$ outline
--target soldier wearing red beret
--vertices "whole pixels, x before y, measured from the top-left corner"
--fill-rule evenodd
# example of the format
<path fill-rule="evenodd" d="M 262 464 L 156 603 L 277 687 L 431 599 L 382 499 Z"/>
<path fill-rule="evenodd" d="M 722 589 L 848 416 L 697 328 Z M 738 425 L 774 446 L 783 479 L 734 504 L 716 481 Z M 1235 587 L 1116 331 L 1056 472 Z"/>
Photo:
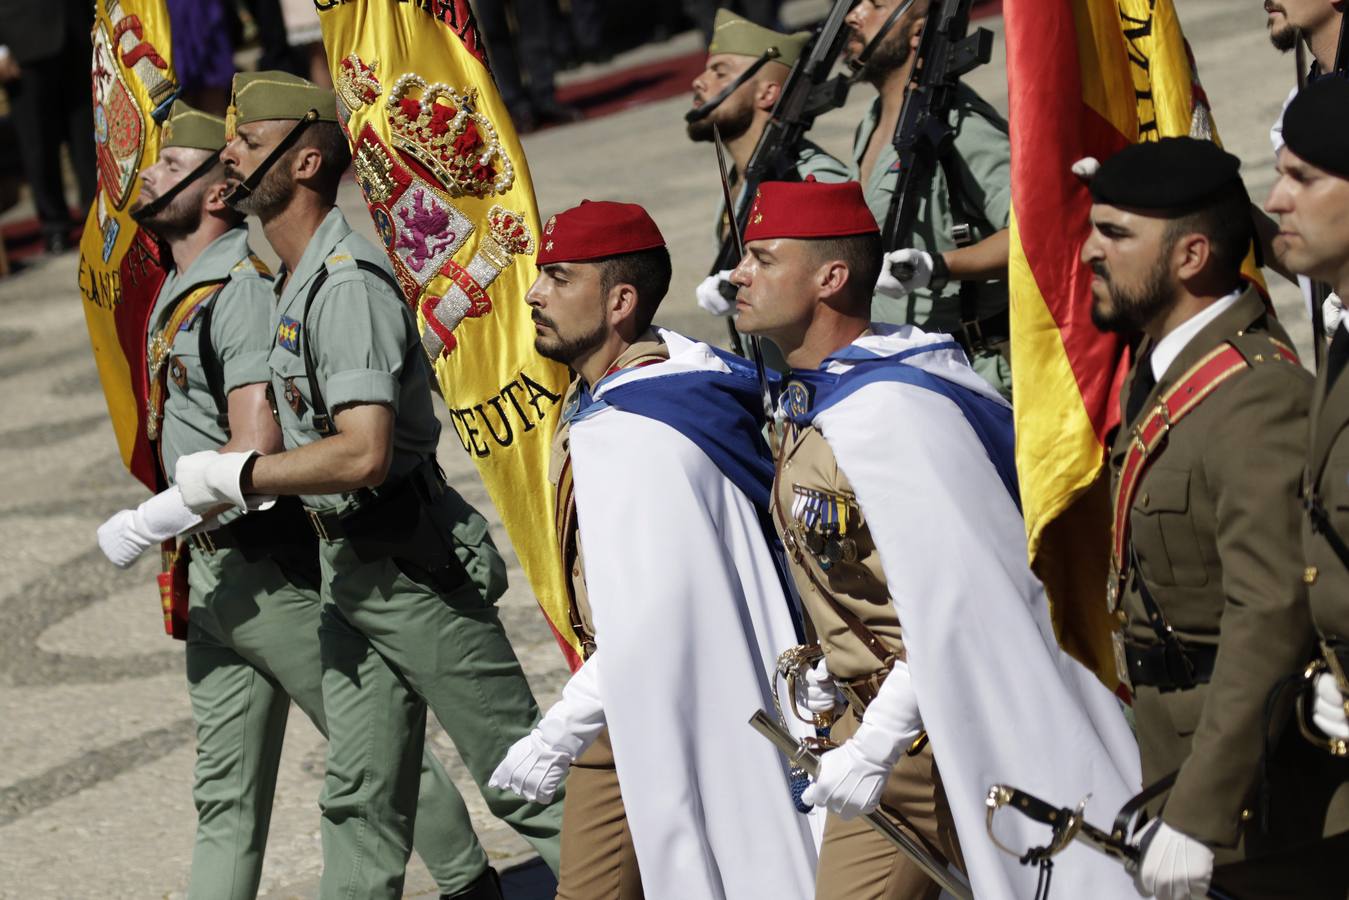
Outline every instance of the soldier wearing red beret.
<path fill-rule="evenodd" d="M 833 727 L 818 775 L 801 799 L 829 811 L 819 863 L 817 898 L 934 898 L 941 891 L 928 872 L 857 817 L 881 807 L 926 848 L 936 868 L 968 871 L 975 897 L 1033 896 L 1036 873 L 994 848 L 985 831 L 983 797 L 991 779 L 1036 783 L 1058 796 L 1092 796 L 1101 817 L 1112 815 L 1138 785 L 1137 750 L 1114 697 L 1085 669 L 1063 654 L 1053 636 L 1043 592 L 1028 567 L 1016 487 L 1010 406 L 973 369 L 951 335 L 870 323 L 872 291 L 881 261 L 879 230 L 858 183 L 828 184 L 764 182 L 752 207 L 745 234 L 746 254 L 730 278 L 739 287 L 737 328 L 773 339 L 791 367 L 777 412 L 783 424 L 771 513 L 817 641 L 796 657 L 823 660 L 800 674 L 798 704 Z M 1134 891 L 1124 870 L 1090 851 L 1056 859 L 1055 884 L 1067 896 L 1129 897 Z"/>
<path fill-rule="evenodd" d="M 651 324 L 671 278 L 670 258 L 661 233 L 644 209 L 634 204 L 586 201 L 546 221 L 537 258 L 541 273 L 529 292 L 539 354 L 568 364 L 575 373 L 552 449 L 559 543 L 568 583 L 572 625 L 585 657 L 556 704 L 498 766 L 491 783 L 542 803 L 567 779 L 559 899 L 574 900 L 639 897 L 806 900 L 813 894 L 815 850 L 807 819 L 794 808 L 787 771 L 772 747 L 745 725 L 769 697 L 778 654 L 798 642 L 789 588 L 780 577 L 766 520 L 772 461 L 762 437 L 763 409 L 756 376 L 745 361 Z"/>

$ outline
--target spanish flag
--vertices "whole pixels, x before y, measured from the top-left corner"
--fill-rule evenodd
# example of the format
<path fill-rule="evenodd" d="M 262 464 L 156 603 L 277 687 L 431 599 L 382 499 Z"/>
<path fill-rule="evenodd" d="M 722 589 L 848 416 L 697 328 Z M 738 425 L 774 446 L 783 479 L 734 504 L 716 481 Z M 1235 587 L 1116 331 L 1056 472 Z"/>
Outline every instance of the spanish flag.
<path fill-rule="evenodd" d="M 1107 433 L 1118 424 L 1117 398 L 1127 367 L 1125 347 L 1116 336 L 1100 334 L 1091 322 L 1090 272 L 1078 259 L 1089 230 L 1089 192 L 1069 171 L 1073 162 L 1088 155 L 1103 160 L 1130 143 L 1182 135 L 1217 140 L 1210 110 L 1171 0 L 1007 0 L 1004 6 L 1008 55 L 1013 211 L 1009 276 L 1017 457 L 1031 564 L 1046 586 L 1060 643 L 1113 688 L 1117 687 L 1106 598 L 1111 517 L 1108 478 L 1104 472 Z M 1247 274 L 1258 282 L 1259 273 L 1248 259 Z"/>
<path fill-rule="evenodd" d="M 172 69 L 169 21 L 164 0 L 97 0 L 92 36 L 93 50 L 91 72 L 99 191 L 87 217 L 80 248 L 79 287 L 96 362 L 123 462 L 132 473 L 153 491 L 163 488 L 155 454 L 146 436 L 147 368 L 145 359 L 148 319 L 166 272 L 157 241 L 141 231 L 129 214 L 140 190 L 139 172 L 158 158 L 161 123 L 179 89 Z"/>
<path fill-rule="evenodd" d="M 474 458 L 542 608 L 571 666 L 580 666 L 579 648 L 569 624 L 569 608 L 554 528 L 554 494 L 548 480 L 550 444 L 568 377 L 566 367 L 540 358 L 533 349 L 534 330 L 524 297 L 536 274 L 534 259 L 541 229 L 529 169 L 509 115 L 496 89 L 468 0 L 396 3 L 385 0 L 316 3 L 338 100 L 338 111 L 352 144 L 354 172 L 402 289 L 417 313 L 424 351 L 429 355 L 461 446 Z"/>

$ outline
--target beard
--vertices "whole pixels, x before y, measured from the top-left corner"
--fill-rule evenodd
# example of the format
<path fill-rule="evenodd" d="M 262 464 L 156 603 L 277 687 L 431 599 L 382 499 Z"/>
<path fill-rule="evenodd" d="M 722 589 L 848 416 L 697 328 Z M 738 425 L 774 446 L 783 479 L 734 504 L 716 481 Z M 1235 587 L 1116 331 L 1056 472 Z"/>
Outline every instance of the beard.
<path fill-rule="evenodd" d="M 1292 25 L 1286 25 L 1281 28 L 1269 27 L 1269 39 L 1274 48 L 1285 53 L 1293 50 L 1296 46 L 1300 36 L 1299 29 Z"/>
<path fill-rule="evenodd" d="M 290 173 L 291 154 L 285 154 L 264 175 L 257 187 L 246 197 L 236 199 L 232 197 L 233 191 L 226 196 L 226 202 L 237 211 L 246 215 L 255 215 L 262 219 L 267 219 L 284 209 L 295 190 L 295 182 Z M 238 171 L 227 167 L 227 175 L 233 184 L 241 183 L 244 179 L 239 176 Z"/>
<path fill-rule="evenodd" d="M 1160 254 L 1152 270 L 1136 290 L 1125 289 L 1114 283 L 1107 269 L 1099 263 L 1093 263 L 1091 269 L 1103 280 L 1112 305 L 1108 310 L 1094 297 L 1091 309 L 1091 320 L 1099 331 L 1125 334 L 1140 332 L 1163 311 L 1171 301 L 1174 293 L 1169 283 L 1168 252 Z"/>
<path fill-rule="evenodd" d="M 534 346 L 537 353 L 547 359 L 572 367 L 576 360 L 600 346 L 608 336 L 603 320 L 590 331 L 574 337 L 567 338 L 558 333 L 555 323 L 540 314 L 535 310 L 531 317 L 533 321 L 545 325 L 553 330 L 552 336 L 536 336 Z"/>
<path fill-rule="evenodd" d="M 150 216 L 136 219 L 137 223 L 165 240 L 171 241 L 183 238 L 197 231 L 201 224 L 202 218 L 201 201 L 206 184 L 191 185 L 180 193 L 164 208 Z M 132 211 L 133 215 L 156 201 L 151 200 L 143 202 L 139 199 Z"/>
<path fill-rule="evenodd" d="M 879 44 L 863 64 L 859 74 L 861 78 L 873 84 L 880 84 L 890 73 L 905 66 L 912 54 L 911 41 L 915 26 L 898 23 L 885 34 Z M 853 37 L 862 42 L 862 48 L 857 55 L 847 61 L 852 64 L 865 52 L 868 42 L 864 41 L 859 33 L 853 31 Z"/>
<path fill-rule="evenodd" d="M 723 141 L 729 141 L 739 138 L 747 132 L 753 123 L 754 113 L 752 106 L 747 103 L 738 108 L 729 106 L 738 91 L 727 98 L 707 116 L 687 124 L 687 135 L 692 142 L 712 142 L 714 124 L 720 132 Z"/>

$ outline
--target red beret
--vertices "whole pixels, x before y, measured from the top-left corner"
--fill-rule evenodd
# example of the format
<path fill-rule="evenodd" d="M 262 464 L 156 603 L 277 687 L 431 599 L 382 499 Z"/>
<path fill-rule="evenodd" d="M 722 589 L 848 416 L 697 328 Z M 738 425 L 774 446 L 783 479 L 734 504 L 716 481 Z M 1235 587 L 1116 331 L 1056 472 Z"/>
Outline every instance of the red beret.
<path fill-rule="evenodd" d="M 859 182 L 825 183 L 809 179 L 802 182 L 765 182 L 760 185 L 751 209 L 744 236 L 745 242 L 782 238 L 805 239 L 844 237 L 878 233 L 879 228 L 865 201 Z"/>
<path fill-rule="evenodd" d="M 541 266 L 552 263 L 592 260 L 666 246 L 664 239 L 655 223 L 643 207 L 629 203 L 583 200 L 580 205 L 550 217 L 545 224 L 537 264 Z"/>

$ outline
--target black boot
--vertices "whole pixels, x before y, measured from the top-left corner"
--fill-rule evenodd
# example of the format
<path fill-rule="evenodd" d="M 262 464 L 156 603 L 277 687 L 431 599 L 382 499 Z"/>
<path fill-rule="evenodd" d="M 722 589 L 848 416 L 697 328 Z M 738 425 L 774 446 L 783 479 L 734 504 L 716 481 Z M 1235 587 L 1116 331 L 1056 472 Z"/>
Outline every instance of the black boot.
<path fill-rule="evenodd" d="M 499 875 L 490 865 L 484 873 L 460 891 L 450 894 L 442 894 L 439 900 L 504 900 L 501 888 Z"/>

